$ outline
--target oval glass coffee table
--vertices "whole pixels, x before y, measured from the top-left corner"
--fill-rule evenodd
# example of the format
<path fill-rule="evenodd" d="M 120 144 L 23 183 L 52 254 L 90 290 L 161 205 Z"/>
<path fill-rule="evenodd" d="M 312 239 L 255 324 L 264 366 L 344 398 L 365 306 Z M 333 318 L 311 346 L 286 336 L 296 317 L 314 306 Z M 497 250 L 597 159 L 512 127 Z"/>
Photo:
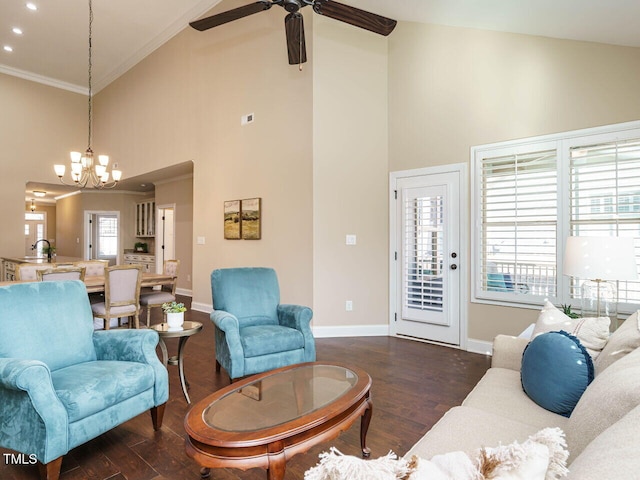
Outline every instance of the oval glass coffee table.
<path fill-rule="evenodd" d="M 305 452 L 315 445 L 336 437 L 361 417 L 360 438 L 363 457 L 368 457 L 370 452 L 366 445 L 366 436 L 372 413 L 372 404 L 370 396 L 371 377 L 363 370 L 338 364 L 314 362 L 289 366 L 249 377 L 225 387 L 195 404 L 185 417 L 186 441 L 186 453 L 202 466 L 201 478 L 208 478 L 211 468 L 236 468 L 244 470 L 257 467 L 266 468 L 268 480 L 280 480 L 284 478 L 286 460 L 299 453 Z"/>

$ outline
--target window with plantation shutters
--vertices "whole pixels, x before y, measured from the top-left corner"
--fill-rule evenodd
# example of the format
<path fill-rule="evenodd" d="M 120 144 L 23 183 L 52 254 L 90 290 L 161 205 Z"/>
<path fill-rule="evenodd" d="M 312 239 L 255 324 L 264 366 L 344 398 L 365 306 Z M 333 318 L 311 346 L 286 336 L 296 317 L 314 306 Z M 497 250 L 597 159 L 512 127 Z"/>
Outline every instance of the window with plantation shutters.
<path fill-rule="evenodd" d="M 481 146 L 472 148 L 472 215 L 474 230 L 472 240 L 472 297 L 475 302 L 520 306 L 539 306 L 546 297 L 556 304 L 580 305 L 580 279 L 567 277 L 561 272 L 567 236 L 630 236 L 636 240 L 636 264 L 640 266 L 640 121 L 620 124 Z M 618 312 L 631 313 L 640 307 L 640 282 L 618 282 Z"/>
<path fill-rule="evenodd" d="M 629 236 L 640 240 L 640 138 L 609 142 L 587 145 L 572 146 L 569 151 L 570 217 L 570 234 L 574 236 Z M 618 295 L 620 304 L 640 304 L 640 282 L 618 282 Z M 579 281 L 573 280 L 570 286 L 570 298 L 580 298 Z"/>
<path fill-rule="evenodd" d="M 558 205 L 557 196 L 558 178 L 556 149 L 535 150 L 527 152 L 485 157 L 479 160 L 481 179 L 478 204 L 481 223 L 478 248 L 480 263 L 475 280 L 479 292 L 489 298 L 506 298 L 527 295 L 532 296 L 555 297 L 557 288 L 556 277 L 556 256 Z"/>

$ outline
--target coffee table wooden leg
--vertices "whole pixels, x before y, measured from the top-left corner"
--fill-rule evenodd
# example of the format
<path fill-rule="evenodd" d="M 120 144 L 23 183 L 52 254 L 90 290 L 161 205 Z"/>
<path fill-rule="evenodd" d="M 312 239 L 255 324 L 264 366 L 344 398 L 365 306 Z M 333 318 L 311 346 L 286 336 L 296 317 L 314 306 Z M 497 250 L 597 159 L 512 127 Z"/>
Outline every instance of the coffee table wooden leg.
<path fill-rule="evenodd" d="M 285 475 L 286 461 L 286 457 L 284 451 L 284 445 L 281 441 L 270 444 L 268 447 L 268 459 L 267 480 L 283 480 Z"/>
<path fill-rule="evenodd" d="M 371 453 L 370 449 L 366 447 L 366 437 L 371 419 L 372 415 L 373 406 L 371 401 L 369 397 L 367 397 L 367 408 L 364 412 L 361 418 L 360 441 L 361 441 L 362 457 L 365 458 L 369 458 Z"/>

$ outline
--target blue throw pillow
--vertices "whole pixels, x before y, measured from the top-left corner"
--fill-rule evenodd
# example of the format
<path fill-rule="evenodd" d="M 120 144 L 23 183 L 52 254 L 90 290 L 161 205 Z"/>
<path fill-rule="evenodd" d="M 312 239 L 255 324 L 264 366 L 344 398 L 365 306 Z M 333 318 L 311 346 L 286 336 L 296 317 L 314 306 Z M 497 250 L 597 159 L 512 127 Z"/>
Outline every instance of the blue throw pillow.
<path fill-rule="evenodd" d="M 594 372 L 593 363 L 589 354 L 576 337 L 564 331 L 548 332 L 535 337 L 526 348 L 523 354 L 521 369 L 521 380 L 524 391 L 532 400 L 545 409 L 564 416 L 569 417 L 584 391 L 594 378 Z"/>

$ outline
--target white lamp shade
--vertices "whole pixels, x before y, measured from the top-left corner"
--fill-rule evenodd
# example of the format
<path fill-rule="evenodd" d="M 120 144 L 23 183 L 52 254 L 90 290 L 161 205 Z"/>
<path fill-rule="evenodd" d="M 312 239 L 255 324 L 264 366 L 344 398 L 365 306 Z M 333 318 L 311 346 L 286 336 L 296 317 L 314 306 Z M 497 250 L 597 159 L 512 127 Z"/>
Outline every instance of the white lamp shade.
<path fill-rule="evenodd" d="M 120 180 L 122 176 L 122 171 L 118 170 L 112 170 L 112 176 L 114 181 L 116 182 L 120 181 Z"/>
<path fill-rule="evenodd" d="M 617 280 L 630 281 L 638 279 L 637 267 L 635 258 L 634 239 L 629 237 L 568 237 L 566 244 L 563 273 L 569 276 L 592 280 Z"/>
<path fill-rule="evenodd" d="M 71 161 L 74 163 L 78 163 L 81 161 L 82 155 L 80 152 L 79 152 L 74 151 L 70 152 Z"/>
<path fill-rule="evenodd" d="M 58 177 L 62 177 L 64 174 L 66 169 L 65 165 L 57 164 L 53 166 L 55 167 L 54 168 L 55 172 Z"/>

